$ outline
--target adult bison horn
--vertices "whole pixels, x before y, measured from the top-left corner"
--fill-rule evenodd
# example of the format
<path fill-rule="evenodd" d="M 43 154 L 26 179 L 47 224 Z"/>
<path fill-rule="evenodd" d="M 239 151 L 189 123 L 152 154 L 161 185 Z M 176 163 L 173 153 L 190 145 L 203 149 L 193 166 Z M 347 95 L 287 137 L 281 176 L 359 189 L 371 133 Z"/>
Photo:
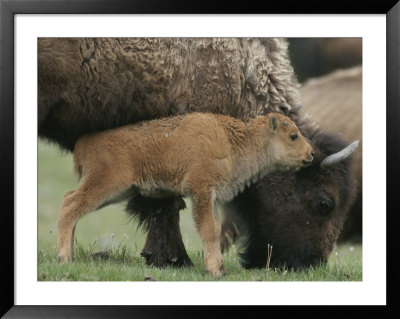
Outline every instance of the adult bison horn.
<path fill-rule="evenodd" d="M 359 140 L 356 140 L 348 146 L 342 150 L 327 157 L 321 162 L 320 167 L 322 168 L 326 168 L 336 164 L 342 161 L 350 156 L 357 148 L 359 144 Z"/>

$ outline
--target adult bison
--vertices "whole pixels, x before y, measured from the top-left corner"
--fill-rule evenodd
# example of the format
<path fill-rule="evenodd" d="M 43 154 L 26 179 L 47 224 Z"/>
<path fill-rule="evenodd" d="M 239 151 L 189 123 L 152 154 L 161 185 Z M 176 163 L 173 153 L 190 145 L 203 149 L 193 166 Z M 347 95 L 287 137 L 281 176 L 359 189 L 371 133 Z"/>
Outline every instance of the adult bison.
<path fill-rule="evenodd" d="M 339 70 L 322 77 L 310 79 L 304 83 L 300 90 L 302 100 L 304 104 L 306 112 L 325 129 L 337 132 L 347 140 L 360 140 L 360 145 L 353 155 L 355 165 L 354 169 L 358 187 L 356 199 L 349 212 L 349 214 L 340 237 L 341 240 L 357 240 L 361 239 L 362 233 L 362 66 L 357 66 L 347 69 Z"/>
<path fill-rule="evenodd" d="M 349 154 L 342 156 L 340 152 L 347 144 L 341 139 L 318 131 L 312 122 L 306 120 L 301 109 L 297 82 L 288 58 L 287 43 L 284 39 L 244 39 L 226 38 L 184 39 L 168 38 L 158 39 L 106 38 L 88 39 L 77 38 L 73 39 L 38 39 L 38 127 L 39 136 L 55 142 L 67 150 L 73 150 L 76 139 L 84 133 L 106 129 L 134 122 L 187 112 L 202 111 L 227 114 L 247 121 L 250 117 L 275 111 L 289 115 L 301 129 L 302 133 L 312 141 L 317 160 L 312 167 L 292 175 L 278 175 L 279 185 L 287 185 L 284 192 L 275 192 L 273 197 L 269 194 L 270 188 L 254 187 L 248 190 L 229 205 L 229 209 L 238 211 L 242 216 L 252 216 L 254 207 L 262 208 L 264 203 L 260 198 L 271 196 L 270 207 L 265 207 L 266 217 L 263 222 L 265 229 L 273 230 L 271 239 L 264 242 L 274 244 L 274 260 L 298 267 L 326 260 L 339 234 L 348 207 L 352 200 L 354 182 Z M 185 206 L 180 196 L 155 200 L 143 197 L 130 198 L 127 210 L 139 217 L 139 222 L 146 225 L 149 231 L 147 241 L 142 253 L 148 263 L 158 266 L 169 264 L 184 265 L 191 264 L 183 245 L 179 227 L 179 209 Z M 259 229 L 249 229 L 249 248 L 258 234 Z M 261 195 L 248 202 L 246 198 L 249 192 L 257 192 Z M 321 161 L 329 157 L 324 163 L 335 162 L 321 168 Z M 301 215 L 291 216 L 293 206 Z M 268 211 L 272 206 L 276 213 L 268 215 Z M 319 206 L 325 213 L 316 215 Z M 261 260 L 263 247 L 258 242 Z M 319 185 L 310 189 L 309 185 Z M 342 187 L 344 181 L 348 187 Z M 339 158 L 334 154 L 339 152 Z M 316 182 L 311 184 L 304 181 Z"/>
<path fill-rule="evenodd" d="M 38 126 L 39 136 L 55 142 L 68 150 L 73 150 L 76 139 L 84 133 L 96 130 L 103 130 L 129 123 L 176 114 L 195 111 L 203 111 L 226 114 L 246 120 L 253 116 L 272 111 L 288 113 L 292 106 L 300 104 L 295 77 L 287 56 L 287 43 L 279 39 L 244 39 L 222 38 L 195 39 L 103 38 L 91 39 L 73 38 L 38 39 Z"/>
<path fill-rule="evenodd" d="M 356 66 L 362 64 L 362 38 L 290 38 L 289 41 L 292 59 L 291 61 L 299 81 L 304 82 L 308 79 L 322 76 L 339 69 L 344 69 Z"/>

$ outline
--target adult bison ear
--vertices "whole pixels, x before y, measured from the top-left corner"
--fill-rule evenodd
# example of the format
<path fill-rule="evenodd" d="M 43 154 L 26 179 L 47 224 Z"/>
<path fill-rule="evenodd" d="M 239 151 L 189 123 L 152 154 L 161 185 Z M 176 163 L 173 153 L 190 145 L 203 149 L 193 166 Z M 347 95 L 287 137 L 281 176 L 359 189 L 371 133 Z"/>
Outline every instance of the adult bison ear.
<path fill-rule="evenodd" d="M 272 133 L 275 133 L 276 130 L 278 125 L 278 121 L 275 115 L 271 115 L 270 118 L 270 129 Z"/>
<path fill-rule="evenodd" d="M 327 157 L 320 163 L 320 167 L 323 168 L 327 168 L 340 162 L 348 158 L 357 148 L 359 144 L 359 140 L 356 140 L 348 146 L 342 150 Z"/>

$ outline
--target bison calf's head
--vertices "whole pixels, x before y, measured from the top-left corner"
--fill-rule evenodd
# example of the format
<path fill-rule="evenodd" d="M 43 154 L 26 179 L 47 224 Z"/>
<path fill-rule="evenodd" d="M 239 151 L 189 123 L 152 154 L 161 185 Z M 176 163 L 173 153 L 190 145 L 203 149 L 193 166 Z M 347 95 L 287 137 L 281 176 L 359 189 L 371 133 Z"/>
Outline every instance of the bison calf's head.
<path fill-rule="evenodd" d="M 297 170 L 311 164 L 313 160 L 314 153 L 311 146 L 301 133 L 296 125 L 290 118 L 278 113 L 271 113 L 266 116 L 261 116 L 252 120 L 252 124 L 256 127 L 256 134 L 265 134 L 265 131 L 268 131 L 269 137 L 269 150 L 274 160 L 274 164 L 280 172 L 295 169 Z"/>
<path fill-rule="evenodd" d="M 247 229 L 247 239 L 244 252 L 242 254 L 242 265 L 246 268 L 260 268 L 265 267 L 267 260 L 267 244 L 273 245 L 273 249 L 269 266 L 276 267 L 286 267 L 290 269 L 297 269 L 327 262 L 342 228 L 349 208 L 353 201 L 356 187 L 356 182 L 353 175 L 351 153 L 357 147 L 356 142 L 346 148 L 347 143 L 336 136 L 321 132 L 316 132 L 310 140 L 315 151 L 313 163 L 305 168 L 298 171 L 285 173 L 274 173 L 267 176 L 256 186 L 247 190 L 235 199 L 235 205 L 230 206 L 244 219 Z"/>

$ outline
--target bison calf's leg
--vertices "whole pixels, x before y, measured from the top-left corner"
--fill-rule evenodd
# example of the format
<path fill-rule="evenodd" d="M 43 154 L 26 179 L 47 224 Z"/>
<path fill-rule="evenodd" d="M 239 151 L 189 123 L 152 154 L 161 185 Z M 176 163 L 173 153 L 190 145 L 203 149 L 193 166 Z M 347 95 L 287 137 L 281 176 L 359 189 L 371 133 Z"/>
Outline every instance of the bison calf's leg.
<path fill-rule="evenodd" d="M 59 214 L 58 223 L 58 261 L 63 262 L 68 261 L 72 261 L 74 256 L 74 235 L 76 224 L 80 217 L 87 213 L 88 206 L 85 194 L 77 191 L 75 192 L 71 191 L 71 192 L 66 193 L 62 202 Z"/>
<path fill-rule="evenodd" d="M 79 219 L 88 213 L 98 208 L 104 201 L 108 197 L 112 194 L 117 194 L 120 190 L 118 184 L 102 178 L 98 176 L 85 176 L 81 181 L 77 190 L 66 193 L 62 202 L 59 214 L 58 223 L 58 260 L 61 262 L 72 261 L 74 256 L 73 249 L 75 226 Z"/>
<path fill-rule="evenodd" d="M 188 266 L 192 266 L 193 264 L 186 252 L 182 239 L 179 224 L 179 211 L 187 206 L 181 197 L 159 198 L 149 198 L 138 195 L 131 199 L 128 203 L 126 211 L 137 220 L 147 233 L 147 237 L 146 242 L 141 254 L 145 259 L 147 265 L 152 265 L 158 267 L 163 267 L 171 265 L 177 267 Z"/>
<path fill-rule="evenodd" d="M 65 259 L 70 259 L 71 261 L 74 257 L 74 236 L 76 225 L 77 224 L 75 224 L 72 230 L 72 233 L 70 241 L 71 241 L 69 249 L 68 247 L 67 249 L 69 253 L 67 253 L 67 258 Z M 64 199 L 73 194 L 76 191 L 69 191 L 64 195 Z M 64 202 L 68 202 L 68 199 L 67 201 L 63 201 L 62 206 L 63 208 Z M 60 248 L 60 245 L 59 246 Z"/>
<path fill-rule="evenodd" d="M 221 226 L 218 215 L 215 208 L 215 203 L 212 199 L 211 192 L 209 195 L 204 193 L 193 196 L 193 212 L 196 225 L 203 243 L 205 268 L 209 271 L 212 276 L 219 277 L 225 274 L 223 260 L 220 248 L 220 244 Z"/>

